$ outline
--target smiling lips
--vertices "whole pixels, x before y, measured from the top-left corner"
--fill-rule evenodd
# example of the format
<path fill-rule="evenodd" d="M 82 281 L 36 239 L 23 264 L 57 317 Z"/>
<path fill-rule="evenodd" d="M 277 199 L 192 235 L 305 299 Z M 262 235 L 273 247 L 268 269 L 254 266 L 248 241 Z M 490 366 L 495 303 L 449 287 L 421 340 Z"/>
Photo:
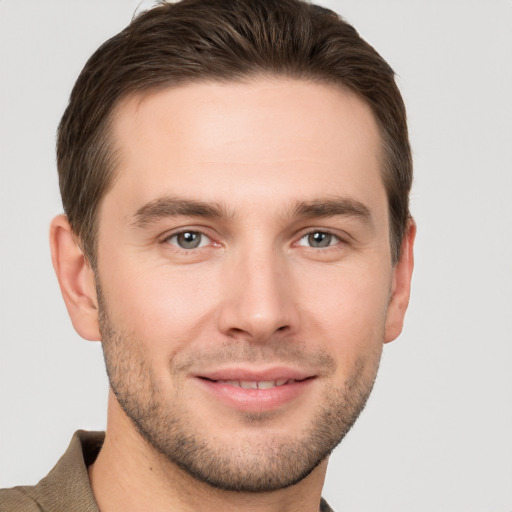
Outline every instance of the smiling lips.
<path fill-rule="evenodd" d="M 315 380 L 316 376 L 302 372 L 286 369 L 276 370 L 268 372 L 248 372 L 233 370 L 220 371 L 205 375 L 198 375 L 196 380 L 211 398 L 218 400 L 232 408 L 245 412 L 258 412 L 275 410 L 288 404 L 300 398 Z"/>
<path fill-rule="evenodd" d="M 214 382 L 218 382 L 228 384 L 232 386 L 239 387 L 245 389 L 269 389 L 282 386 L 297 381 L 294 379 L 279 379 L 275 380 L 257 381 L 233 380 L 218 380 Z"/>

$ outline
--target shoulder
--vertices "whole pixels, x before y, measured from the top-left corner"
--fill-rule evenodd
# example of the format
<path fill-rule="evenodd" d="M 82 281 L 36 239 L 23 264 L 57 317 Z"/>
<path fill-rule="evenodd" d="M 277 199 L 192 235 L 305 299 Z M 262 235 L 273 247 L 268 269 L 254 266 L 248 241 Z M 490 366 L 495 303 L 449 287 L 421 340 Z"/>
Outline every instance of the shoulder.
<path fill-rule="evenodd" d="M 35 487 L 15 487 L 7 489 L 0 489 L 0 512 L 40 512 L 43 510 L 37 503 L 37 496 L 34 495 L 34 491 Z"/>
<path fill-rule="evenodd" d="M 33 486 L 20 486 L 7 489 L 0 489 L 0 512 L 99 512 L 88 480 L 87 466 L 93 462 L 100 450 L 105 434 L 98 432 L 77 431 L 73 437 L 67 450 L 47 476 Z"/>

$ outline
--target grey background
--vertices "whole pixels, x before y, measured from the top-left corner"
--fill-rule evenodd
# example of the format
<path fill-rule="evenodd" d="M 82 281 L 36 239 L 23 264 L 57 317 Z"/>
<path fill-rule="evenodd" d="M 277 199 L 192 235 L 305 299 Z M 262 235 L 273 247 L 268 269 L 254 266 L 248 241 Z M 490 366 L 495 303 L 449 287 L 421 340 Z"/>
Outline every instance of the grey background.
<path fill-rule="evenodd" d="M 512 511 L 512 109 L 512 3 L 508 0 L 344 0 L 321 2 L 341 12 L 395 68 L 408 108 L 416 174 L 411 206 L 419 227 L 411 307 L 403 336 L 386 347 L 376 389 L 358 423 L 332 457 L 324 494 L 337 510 L 348 512 L 508 512 Z M 139 2 L 131 0 L 64 0 L 32 1 L 0 0 L 0 487 L 34 483 L 54 465 L 76 428 L 104 429 L 107 385 L 99 344 L 82 341 L 72 329 L 51 268 L 47 237 L 51 217 L 61 211 L 54 159 L 55 130 L 73 83 L 87 57 L 105 40 L 127 24 Z"/>

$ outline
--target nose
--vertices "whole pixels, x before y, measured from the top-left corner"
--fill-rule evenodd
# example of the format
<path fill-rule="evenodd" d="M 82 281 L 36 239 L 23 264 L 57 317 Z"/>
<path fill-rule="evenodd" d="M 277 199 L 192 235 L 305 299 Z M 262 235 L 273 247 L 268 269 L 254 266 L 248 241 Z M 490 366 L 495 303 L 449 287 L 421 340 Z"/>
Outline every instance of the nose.
<path fill-rule="evenodd" d="M 288 336 L 297 331 L 300 319 L 294 290 L 292 273 L 284 255 L 277 254 L 270 248 L 265 250 L 259 249 L 248 251 L 231 260 L 224 274 L 222 286 L 223 290 L 218 319 L 220 331 L 227 336 L 237 338 L 243 338 L 250 342 L 263 343 L 272 339 L 276 336 Z"/>

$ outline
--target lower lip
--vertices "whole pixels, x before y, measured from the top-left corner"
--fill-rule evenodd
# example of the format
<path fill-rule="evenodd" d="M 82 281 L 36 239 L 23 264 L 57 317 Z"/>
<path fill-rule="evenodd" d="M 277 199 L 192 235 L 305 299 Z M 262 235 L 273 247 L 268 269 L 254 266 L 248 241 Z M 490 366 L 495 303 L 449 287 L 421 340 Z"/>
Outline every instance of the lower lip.
<path fill-rule="evenodd" d="M 200 386 L 229 406 L 244 412 L 262 412 L 274 410 L 300 399 L 311 385 L 315 379 L 310 378 L 300 381 L 296 381 L 272 388 L 268 389 L 247 389 L 230 385 L 226 383 L 199 378 L 195 378 Z"/>

